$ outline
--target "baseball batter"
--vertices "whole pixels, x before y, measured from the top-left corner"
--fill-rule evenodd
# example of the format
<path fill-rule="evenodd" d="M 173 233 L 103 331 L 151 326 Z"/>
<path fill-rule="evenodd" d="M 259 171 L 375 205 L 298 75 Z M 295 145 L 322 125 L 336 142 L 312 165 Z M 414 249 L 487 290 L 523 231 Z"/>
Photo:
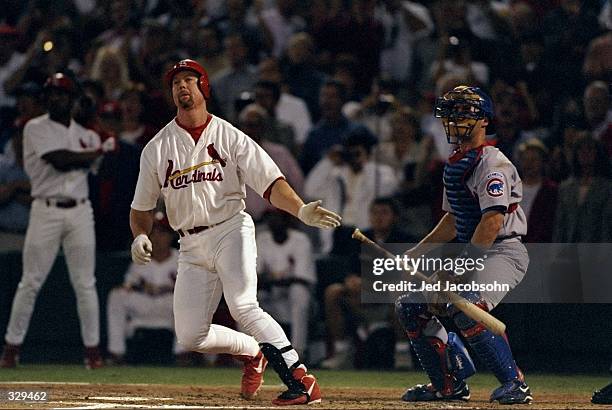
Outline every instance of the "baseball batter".
<path fill-rule="evenodd" d="M 484 258 L 484 269 L 471 271 L 458 278 L 454 272 L 449 273 L 460 281 L 488 284 L 497 281 L 513 288 L 521 281 L 527 269 L 529 258 L 525 247 L 521 242 L 521 236 L 526 234 L 526 218 L 519 204 L 522 196 L 522 184 L 515 167 L 498 149 L 485 143 L 485 129 L 494 114 L 491 98 L 477 87 L 458 86 L 436 100 L 435 115 L 442 120 L 449 143 L 456 145 L 456 149 L 446 163 L 443 176 L 444 190 L 443 209 L 447 212 L 428 236 L 406 253 L 413 258 L 423 255 L 440 244 L 454 240 L 466 244 L 460 258 Z M 437 293 L 426 293 L 405 294 L 396 301 L 396 313 L 431 383 L 410 388 L 402 396 L 403 401 L 469 400 L 470 394 L 465 379 L 475 373 L 474 365 L 460 338 L 452 332 L 447 332 L 431 310 Z M 467 316 L 450 303 L 435 308 L 450 316 L 474 351 L 502 385 L 491 393 L 490 400 L 505 404 L 529 403 L 532 399 L 530 390 L 513 358 L 507 338 L 496 335 Z M 465 291 L 459 294 L 486 311 L 493 309 L 504 296 L 506 292 L 491 292 Z"/>
<path fill-rule="evenodd" d="M 105 153 L 115 149 L 115 139 L 109 138 L 101 145 L 99 136 L 95 132 L 85 129 L 72 119 L 71 113 L 76 92 L 76 86 L 70 78 L 61 73 L 56 73 L 45 82 L 45 94 L 48 113 L 30 120 L 24 127 L 24 168 L 31 181 L 33 201 L 23 251 L 23 274 L 14 299 L 5 339 L 6 343 L 0 367 L 12 367 L 16 365 L 20 346 L 25 338 L 37 296 L 51 269 L 61 244 L 64 252 L 71 283 L 75 291 L 82 338 L 85 348 L 85 363 L 88 368 L 102 367 L 102 361 L 98 350 L 99 336 L 99 307 L 94 275 L 95 267 L 95 242 L 93 212 L 88 197 L 88 174 L 95 160 Z"/>
<path fill-rule="evenodd" d="M 245 184 L 277 207 L 297 217 L 306 224 L 325 229 L 339 227 L 341 217 L 319 206 L 320 201 L 305 204 L 287 183 L 279 169 L 262 148 L 247 136 L 227 122 L 207 112 L 207 101 L 210 97 L 209 80 L 205 69 L 193 60 L 181 60 L 165 75 L 178 111 L 176 118 L 164 127 L 145 147 L 141 156 L 140 172 L 130 215 L 130 222 L 133 234 L 132 257 L 138 263 L 150 262 L 152 245 L 148 237 L 152 224 L 152 213 L 159 196 L 163 196 L 170 225 L 180 234 L 179 266 L 174 296 L 175 329 L 178 341 L 187 349 L 204 353 L 228 353 L 241 357 L 245 364 L 241 390 L 242 397 L 249 399 L 255 396 L 263 383 L 263 372 L 268 362 L 289 389 L 272 402 L 278 405 L 314 403 L 321 400 L 321 394 L 314 376 L 309 374 L 278 323 L 259 307 L 257 300 L 256 246 L 253 220 L 244 210 Z M 222 326 L 211 324 L 211 319 L 223 293 L 232 315 L 249 335 Z"/>

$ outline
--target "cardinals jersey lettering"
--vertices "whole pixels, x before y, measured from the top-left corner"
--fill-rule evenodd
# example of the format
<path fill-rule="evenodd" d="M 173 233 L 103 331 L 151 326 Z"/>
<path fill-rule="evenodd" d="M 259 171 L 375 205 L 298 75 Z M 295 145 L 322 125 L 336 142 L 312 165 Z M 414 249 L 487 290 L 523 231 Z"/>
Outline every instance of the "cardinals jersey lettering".
<path fill-rule="evenodd" d="M 250 186 L 261 197 L 274 181 L 284 177 L 280 170 L 265 151 L 249 137 L 226 121 L 214 115 L 196 143 L 186 130 L 182 128 L 173 120 L 160 131 L 145 147 L 141 156 L 140 171 L 135 194 L 131 207 L 139 211 L 147 211 L 155 208 L 158 197 L 162 195 L 166 204 L 168 220 L 173 229 L 187 230 L 197 226 L 207 226 L 223 222 L 245 209 L 246 185 Z"/>

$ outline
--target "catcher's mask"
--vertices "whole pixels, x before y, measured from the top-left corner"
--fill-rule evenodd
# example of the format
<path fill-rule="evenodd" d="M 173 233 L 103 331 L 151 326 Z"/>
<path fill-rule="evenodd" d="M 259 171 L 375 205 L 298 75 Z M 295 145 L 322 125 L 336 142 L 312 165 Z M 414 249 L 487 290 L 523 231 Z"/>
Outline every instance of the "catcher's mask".
<path fill-rule="evenodd" d="M 441 118 L 449 144 L 458 144 L 471 138 L 471 135 L 478 121 L 485 119 L 491 120 L 494 115 L 493 104 L 491 98 L 478 87 L 474 87 L 461 85 L 448 92 L 441 97 L 437 98 L 435 103 L 434 114 L 436 118 Z"/>

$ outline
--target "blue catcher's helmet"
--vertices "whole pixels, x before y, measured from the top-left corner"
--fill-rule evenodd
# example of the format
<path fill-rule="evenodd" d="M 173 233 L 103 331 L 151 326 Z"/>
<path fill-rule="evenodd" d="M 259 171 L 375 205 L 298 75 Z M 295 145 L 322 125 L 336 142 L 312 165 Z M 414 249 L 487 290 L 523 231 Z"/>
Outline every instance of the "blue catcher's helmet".
<path fill-rule="evenodd" d="M 477 121 L 484 119 L 492 120 L 494 113 L 493 103 L 490 97 L 478 87 L 461 85 L 456 87 L 442 96 L 436 99 L 434 111 L 435 117 L 443 119 L 443 123 L 448 142 L 452 144 L 460 143 L 463 140 L 469 139 Z"/>

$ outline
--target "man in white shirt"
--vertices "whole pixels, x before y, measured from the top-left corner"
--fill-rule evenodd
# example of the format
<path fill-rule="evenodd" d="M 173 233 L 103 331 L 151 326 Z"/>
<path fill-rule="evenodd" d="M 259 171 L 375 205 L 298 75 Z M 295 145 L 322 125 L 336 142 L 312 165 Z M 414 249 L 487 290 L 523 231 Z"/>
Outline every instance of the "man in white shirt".
<path fill-rule="evenodd" d="M 357 128 L 348 135 L 343 145 L 331 150 L 329 154 L 315 166 L 306 179 L 305 193 L 308 198 L 322 197 L 324 204 L 331 209 L 335 210 L 343 215 L 343 222 L 348 225 L 352 225 L 363 230 L 369 228 L 369 212 L 368 205 L 376 198 L 382 196 L 391 196 L 397 189 L 399 181 L 391 167 L 373 162 L 370 157 L 376 139 L 365 128 Z M 322 250 L 328 253 L 332 246 L 331 237 L 326 231 L 321 231 Z"/>
<path fill-rule="evenodd" d="M 74 121 L 71 113 L 76 93 L 76 85 L 70 78 L 61 73 L 56 73 L 46 81 L 45 90 L 48 113 L 30 120 L 25 126 L 23 147 L 24 167 L 31 181 L 33 202 L 23 252 L 23 275 L 14 299 L 5 339 L 6 343 L 0 365 L 8 368 L 16 366 L 20 347 L 25 338 L 37 296 L 51 269 L 61 244 L 63 249 L 71 282 L 75 292 L 82 339 L 85 347 L 85 364 L 89 369 L 103 366 L 99 351 L 99 306 L 95 283 L 95 242 L 93 212 L 88 197 L 88 174 L 94 162 L 104 154 L 115 150 L 115 141 L 112 137 L 101 144 L 98 134 L 84 128 Z"/>

